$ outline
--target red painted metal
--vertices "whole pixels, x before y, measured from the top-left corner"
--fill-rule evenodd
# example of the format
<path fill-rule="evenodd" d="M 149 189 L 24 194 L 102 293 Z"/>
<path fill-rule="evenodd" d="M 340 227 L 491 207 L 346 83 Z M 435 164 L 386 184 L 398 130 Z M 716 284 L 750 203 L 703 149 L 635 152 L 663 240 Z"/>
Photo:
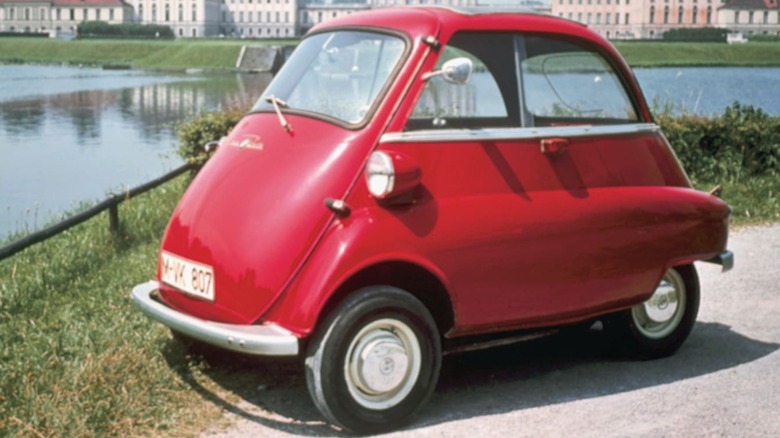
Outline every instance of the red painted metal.
<path fill-rule="evenodd" d="M 244 324 L 273 322 L 303 337 L 313 331 L 330 299 L 342 285 L 365 269 L 387 262 L 400 262 L 422 268 L 441 283 L 451 298 L 455 320 L 448 337 L 571 322 L 626 308 L 647 298 L 669 266 L 714 257 L 726 248 L 729 208 L 717 197 L 694 190 L 660 132 L 563 138 L 480 141 L 380 143 L 381 134 L 401 132 L 425 83 L 419 77 L 436 63 L 436 52 L 424 39 L 433 35 L 444 45 L 456 30 L 503 30 L 561 35 L 595 47 L 611 61 L 636 99 L 640 122 L 651 122 L 650 114 L 631 71 L 609 43 L 583 26 L 565 20 L 539 15 L 495 14 L 470 16 L 441 8 L 408 8 L 369 12 L 333 20 L 314 28 L 314 32 L 338 28 L 385 28 L 407 35 L 412 45 L 402 67 L 368 124 L 356 130 L 302 115 L 284 114 L 294 129 L 286 132 L 273 112 L 249 115 L 236 127 L 193 182 L 174 213 L 161 249 L 215 267 L 216 301 L 210 304 L 164 287 L 161 296 L 172 307 L 203 319 Z M 366 189 L 364 167 L 373 150 L 383 150 L 396 159 L 420 181 L 412 203 L 389 205 L 373 198 Z M 323 202 L 328 198 L 345 201 L 352 214 L 337 217 Z"/>

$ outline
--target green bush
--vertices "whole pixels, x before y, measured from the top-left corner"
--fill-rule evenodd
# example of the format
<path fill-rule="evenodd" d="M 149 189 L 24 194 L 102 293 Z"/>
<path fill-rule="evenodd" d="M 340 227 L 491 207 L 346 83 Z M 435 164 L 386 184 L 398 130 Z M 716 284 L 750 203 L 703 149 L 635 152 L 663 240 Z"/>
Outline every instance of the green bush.
<path fill-rule="evenodd" d="M 663 33 L 663 40 L 668 41 L 675 41 L 680 42 L 684 41 L 689 42 L 726 42 L 728 32 L 726 29 L 714 28 L 678 28 L 676 29 L 671 29 Z"/>
<path fill-rule="evenodd" d="M 772 117 L 759 108 L 734 103 L 718 117 L 707 117 L 687 114 L 676 115 L 667 107 L 655 118 L 692 180 L 708 182 L 737 181 L 751 177 L 780 176 L 780 117 Z M 210 154 L 204 150 L 204 145 L 228 135 L 230 131 L 241 119 L 246 112 L 242 109 L 229 110 L 201 114 L 182 124 L 179 131 L 179 154 L 187 161 L 199 167 L 203 165 Z"/>
<path fill-rule="evenodd" d="M 173 31 L 169 26 L 150 24 L 139 24 L 129 23 L 113 25 L 102 21 L 89 21 L 78 24 L 78 34 L 79 38 L 141 38 L 152 39 L 156 38 L 167 39 L 173 39 L 174 35 Z"/>
<path fill-rule="evenodd" d="M 770 116 L 760 109 L 735 103 L 724 111 L 723 115 L 711 118 L 692 115 L 673 116 L 668 112 L 659 115 L 656 119 L 692 179 L 700 181 L 736 181 L 751 177 L 780 176 L 780 118 Z"/>
<path fill-rule="evenodd" d="M 194 118 L 180 125 L 178 138 L 180 143 L 178 151 L 181 157 L 198 168 L 204 164 L 210 155 L 204 148 L 205 144 L 212 141 L 218 141 L 223 137 L 227 136 L 232 129 L 241 119 L 245 113 L 245 110 L 234 109 L 230 110 L 206 113 L 195 116 Z"/>

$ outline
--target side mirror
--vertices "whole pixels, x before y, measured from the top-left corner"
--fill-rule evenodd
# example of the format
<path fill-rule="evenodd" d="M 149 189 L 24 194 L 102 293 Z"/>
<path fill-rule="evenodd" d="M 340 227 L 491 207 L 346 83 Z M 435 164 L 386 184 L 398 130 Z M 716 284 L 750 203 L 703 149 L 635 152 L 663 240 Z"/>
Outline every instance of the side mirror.
<path fill-rule="evenodd" d="M 426 81 L 435 76 L 441 75 L 448 82 L 459 85 L 464 85 L 469 82 L 471 76 L 473 71 L 473 63 L 470 58 L 462 57 L 458 57 L 445 62 L 442 66 L 441 70 L 429 72 L 423 75 L 422 79 Z"/>

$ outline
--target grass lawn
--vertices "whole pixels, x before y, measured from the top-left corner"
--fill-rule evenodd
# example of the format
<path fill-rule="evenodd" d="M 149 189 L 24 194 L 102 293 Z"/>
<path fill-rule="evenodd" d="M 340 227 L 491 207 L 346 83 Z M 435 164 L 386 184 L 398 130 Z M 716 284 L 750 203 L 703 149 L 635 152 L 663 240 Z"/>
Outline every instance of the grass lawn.
<path fill-rule="evenodd" d="M 185 175 L 148 193 L 132 199 L 120 206 L 121 233 L 115 236 L 109 232 L 107 212 L 83 224 L 0 262 L 0 423 L 0 436 L 147 436 L 192 434 L 204 431 L 221 418 L 221 408 L 204 401 L 191 384 L 202 379 L 200 362 L 192 360 L 161 325 L 153 323 L 136 310 L 129 297 L 130 287 L 153 277 L 160 239 L 166 223 L 189 178 Z M 212 385 L 204 379 L 201 387 Z"/>
<path fill-rule="evenodd" d="M 275 45 L 295 43 L 294 41 L 261 41 L 228 39 L 222 40 L 168 40 L 164 41 L 142 40 L 83 40 L 65 41 L 40 38 L 0 38 L 0 62 L 25 62 L 85 64 L 92 65 L 127 65 L 137 68 L 181 69 L 190 68 L 234 69 L 242 46 L 270 44 Z"/>
<path fill-rule="evenodd" d="M 705 43 L 659 42 L 615 42 L 616 47 L 632 67 L 689 66 L 780 66 L 780 43 L 768 42 L 753 42 L 745 44 Z"/>
<path fill-rule="evenodd" d="M 0 62 L 27 62 L 102 65 L 106 64 L 131 66 L 135 68 L 172 69 L 196 68 L 233 69 L 243 45 L 296 45 L 298 40 L 191 39 L 158 41 L 148 40 L 83 40 L 65 41 L 40 38 L 0 37 Z M 683 66 L 780 66 L 780 43 L 764 42 L 730 45 L 722 43 L 632 42 L 618 41 L 615 45 L 632 67 Z"/>

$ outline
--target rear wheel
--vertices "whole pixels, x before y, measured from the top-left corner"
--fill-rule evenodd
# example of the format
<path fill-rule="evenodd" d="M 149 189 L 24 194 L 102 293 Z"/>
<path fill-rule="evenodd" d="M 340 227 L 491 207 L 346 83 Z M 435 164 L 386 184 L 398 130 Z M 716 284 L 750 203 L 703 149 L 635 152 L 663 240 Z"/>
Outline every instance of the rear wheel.
<path fill-rule="evenodd" d="M 691 332 L 697 316 L 700 298 L 698 276 L 693 265 L 672 267 L 665 275 L 648 300 L 616 315 L 606 321 L 608 327 L 620 337 L 629 353 L 642 359 L 651 359 L 669 356 L 679 349 Z"/>
<path fill-rule="evenodd" d="M 429 312 L 419 300 L 407 292 L 391 287 L 370 287 L 359 291 L 344 302 L 329 316 L 312 340 L 307 350 L 306 367 L 307 385 L 311 396 L 320 411 L 332 422 L 350 431 L 358 433 L 373 433 L 396 428 L 410 417 L 429 397 L 437 383 L 441 361 L 441 345 L 435 323 Z"/>

